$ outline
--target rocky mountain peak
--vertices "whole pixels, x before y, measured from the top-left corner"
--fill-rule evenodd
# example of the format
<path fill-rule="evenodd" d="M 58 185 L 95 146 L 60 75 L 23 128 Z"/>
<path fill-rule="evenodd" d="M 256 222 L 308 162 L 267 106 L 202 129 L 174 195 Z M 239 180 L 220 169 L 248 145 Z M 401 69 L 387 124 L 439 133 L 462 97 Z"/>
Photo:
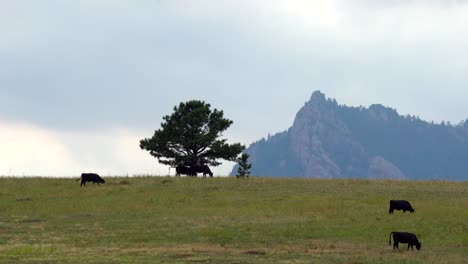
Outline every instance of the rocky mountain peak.
<path fill-rule="evenodd" d="M 333 119 L 333 114 L 330 110 L 334 109 L 333 108 L 330 100 L 326 98 L 325 94 L 318 90 L 313 93 L 311 97 L 298 112 L 296 115 L 294 123 L 292 129 L 300 127 L 307 128 L 315 127 L 315 124 L 320 120 L 328 119 L 329 120 Z"/>
<path fill-rule="evenodd" d="M 313 92 L 309 102 L 322 102 L 326 101 L 326 97 L 324 93 L 323 93 L 319 90 L 317 90 Z"/>
<path fill-rule="evenodd" d="M 327 106 L 331 101 L 329 98 L 328 100 L 325 94 L 318 90 L 314 92 L 310 98 L 310 100 L 305 103 L 305 107 L 309 107 L 320 108 Z"/>

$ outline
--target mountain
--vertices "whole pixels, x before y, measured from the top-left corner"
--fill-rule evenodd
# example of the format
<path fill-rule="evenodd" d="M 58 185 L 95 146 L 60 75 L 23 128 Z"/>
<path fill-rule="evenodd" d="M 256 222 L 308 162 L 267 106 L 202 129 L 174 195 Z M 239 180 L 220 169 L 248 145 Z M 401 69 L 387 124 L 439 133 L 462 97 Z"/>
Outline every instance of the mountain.
<path fill-rule="evenodd" d="M 260 140 L 250 145 L 246 150 L 250 155 L 252 165 L 252 175 L 278 177 L 354 178 L 428 179 L 468 180 L 468 119 L 456 126 L 443 122 L 439 124 L 426 122 L 414 116 L 402 116 L 394 109 L 377 104 L 366 107 L 351 107 L 340 105 L 333 99 L 327 99 L 323 93 L 317 90 L 297 114 L 294 123 L 288 130 Z M 238 170 L 235 166 L 232 175 Z"/>

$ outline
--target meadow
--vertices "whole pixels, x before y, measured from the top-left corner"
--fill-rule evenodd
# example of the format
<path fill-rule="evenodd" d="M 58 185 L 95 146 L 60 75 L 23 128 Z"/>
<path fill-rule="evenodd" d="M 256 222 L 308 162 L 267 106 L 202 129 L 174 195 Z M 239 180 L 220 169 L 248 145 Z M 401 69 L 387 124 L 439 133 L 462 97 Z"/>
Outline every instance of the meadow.
<path fill-rule="evenodd" d="M 31 178 L 0 178 L 0 263 L 356 263 L 468 263 L 468 182 L 422 181 L 290 179 L 256 178 L 241 179 L 223 178 L 117 177 L 106 178 L 106 184 L 100 185 L 89 184 L 81 188 L 75 179 Z M 400 245 L 400 251 L 394 251 L 388 242 L 391 231 L 406 231 L 416 233 L 422 244 L 422 251 L 406 251 L 406 244 Z M 389 199 L 408 199 L 416 210 L 413 214 L 397 211 L 392 215 L 387 214 Z"/>

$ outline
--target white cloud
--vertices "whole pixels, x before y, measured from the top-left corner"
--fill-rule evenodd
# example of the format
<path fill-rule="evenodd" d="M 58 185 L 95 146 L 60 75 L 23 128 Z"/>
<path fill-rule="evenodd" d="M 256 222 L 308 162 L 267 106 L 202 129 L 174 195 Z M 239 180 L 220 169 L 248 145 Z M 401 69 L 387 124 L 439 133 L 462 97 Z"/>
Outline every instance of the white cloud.
<path fill-rule="evenodd" d="M 76 176 L 83 172 L 97 172 L 104 175 L 123 175 L 144 174 L 163 175 L 167 174 L 167 169 L 157 164 L 156 160 L 139 149 L 139 136 L 133 133 L 137 132 L 124 130 L 71 132 L 55 131 L 25 124 L 18 124 L 1 122 L 0 127 L 0 146 L 0 158 L 1 162 L 0 175 L 29 176 Z"/>
<path fill-rule="evenodd" d="M 45 175 L 57 175 L 61 173 L 69 173 L 76 169 L 80 166 L 73 158 L 73 154 L 61 143 L 53 133 L 48 133 L 46 130 L 24 124 L 14 124 L 0 123 L 0 161 L 0 175 L 26 176 L 34 175 L 38 176 Z M 66 172 L 62 169 L 67 168 Z"/>
<path fill-rule="evenodd" d="M 102 175 L 111 176 L 156 175 L 163 176 L 169 174 L 169 167 L 159 164 L 156 159 L 150 156 L 148 152 L 139 149 L 139 141 L 143 138 L 151 136 L 151 134 L 145 135 L 145 132 L 119 128 L 99 131 L 94 130 L 84 131 L 56 131 L 26 124 L 8 122 L 2 121 L 0 125 L 0 147 L 0 175 L 7 176 L 78 176 L 83 172 L 96 172 Z M 227 175 L 232 167 L 233 163 L 228 163 L 218 168 L 213 168 L 214 175 Z M 171 169 L 172 176 L 175 169 Z"/>

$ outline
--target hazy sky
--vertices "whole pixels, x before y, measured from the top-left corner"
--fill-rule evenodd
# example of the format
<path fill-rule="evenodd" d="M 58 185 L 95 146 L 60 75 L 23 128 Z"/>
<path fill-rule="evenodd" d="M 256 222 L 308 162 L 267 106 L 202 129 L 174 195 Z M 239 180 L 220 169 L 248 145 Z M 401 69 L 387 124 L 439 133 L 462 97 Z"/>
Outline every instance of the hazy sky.
<path fill-rule="evenodd" d="M 304 0 L 226 1 L 185 0 L 131 1 L 106 0 L 52 1 L 0 1 L 0 175 L 77 175 L 84 171 L 94 171 L 104 174 L 164 174 L 168 171 L 146 152 L 139 149 L 139 139 L 151 136 L 161 123 L 163 115 L 170 114 L 174 105 L 189 99 L 202 99 L 223 111 L 235 124 L 223 135 L 232 142 L 250 143 L 266 136 L 286 129 L 292 124 L 295 114 L 310 97 L 314 90 L 320 90 L 340 103 L 357 106 L 379 103 L 396 108 L 402 114 L 415 114 L 426 120 L 458 122 L 468 117 L 468 1 L 338 0 L 308 1 Z M 227 174 L 230 168 L 226 165 L 214 171 L 219 174 Z"/>

